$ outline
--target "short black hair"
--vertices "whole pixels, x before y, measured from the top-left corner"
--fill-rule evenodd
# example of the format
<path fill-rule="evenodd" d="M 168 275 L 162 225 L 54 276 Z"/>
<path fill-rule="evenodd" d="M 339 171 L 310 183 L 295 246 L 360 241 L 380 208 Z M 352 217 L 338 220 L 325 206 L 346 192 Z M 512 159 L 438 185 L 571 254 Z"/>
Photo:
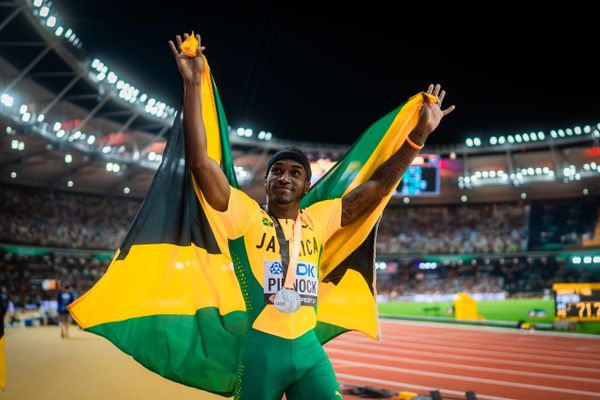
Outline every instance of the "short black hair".
<path fill-rule="evenodd" d="M 294 146 L 289 146 L 277 152 L 269 159 L 265 173 L 265 177 L 267 176 L 273 164 L 278 161 L 286 159 L 290 159 L 296 161 L 302 165 L 305 170 L 307 174 L 307 178 L 310 182 L 312 175 L 310 164 L 308 158 L 304 152 L 298 148 Z"/>

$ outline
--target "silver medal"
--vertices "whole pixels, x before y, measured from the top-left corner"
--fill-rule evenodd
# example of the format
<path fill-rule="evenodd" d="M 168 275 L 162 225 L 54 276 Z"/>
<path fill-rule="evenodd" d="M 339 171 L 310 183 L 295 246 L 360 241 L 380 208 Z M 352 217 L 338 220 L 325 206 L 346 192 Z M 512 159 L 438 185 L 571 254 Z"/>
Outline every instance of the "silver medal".
<path fill-rule="evenodd" d="M 275 306 L 279 311 L 287 313 L 292 313 L 296 311 L 300 308 L 301 304 L 301 300 L 300 296 L 296 291 L 284 288 L 275 294 L 274 303 Z"/>

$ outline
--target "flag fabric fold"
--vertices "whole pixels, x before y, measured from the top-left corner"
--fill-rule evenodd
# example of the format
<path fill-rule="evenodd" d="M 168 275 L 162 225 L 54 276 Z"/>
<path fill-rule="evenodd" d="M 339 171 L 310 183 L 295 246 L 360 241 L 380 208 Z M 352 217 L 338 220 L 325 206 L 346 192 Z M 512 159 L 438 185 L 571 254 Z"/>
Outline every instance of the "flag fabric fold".
<path fill-rule="evenodd" d="M 247 328 L 247 314 L 241 287 L 234 270 L 225 230 L 215 211 L 205 202 L 186 164 L 182 116 L 179 112 L 171 129 L 162 162 L 142 206 L 104 276 L 86 293 L 69 306 L 70 313 L 83 329 L 106 338 L 147 368 L 177 382 L 225 396 L 234 394 L 240 342 Z M 327 243 L 322 253 L 317 315 L 317 333 L 322 343 L 348 330 L 360 331 L 375 339 L 379 339 L 379 326 L 377 317 L 374 260 L 377 223 L 392 194 L 391 193 L 368 213 L 339 231 Z M 400 147 L 417 122 L 423 96 L 419 93 L 371 126 L 336 164 L 304 197 L 302 207 L 324 200 L 343 196 L 371 176 L 376 168 Z M 202 116 L 207 135 L 209 156 L 219 163 L 233 187 L 238 187 L 229 147 L 227 122 L 207 60 L 202 76 Z"/>

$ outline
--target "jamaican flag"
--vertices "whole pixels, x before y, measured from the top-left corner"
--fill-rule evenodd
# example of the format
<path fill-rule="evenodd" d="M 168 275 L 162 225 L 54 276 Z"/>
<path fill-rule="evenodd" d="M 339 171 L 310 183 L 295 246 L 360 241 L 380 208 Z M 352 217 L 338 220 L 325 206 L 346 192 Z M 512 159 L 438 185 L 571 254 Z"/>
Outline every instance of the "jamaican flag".
<path fill-rule="evenodd" d="M 182 115 L 177 114 L 163 155 L 163 159 L 148 193 L 122 244 L 117 251 L 105 275 L 86 293 L 69 306 L 69 311 L 79 325 L 87 331 L 103 336 L 149 369 L 169 379 L 218 394 L 232 395 L 239 343 L 246 326 L 245 303 L 232 266 L 225 229 L 217 218 L 215 212 L 203 199 L 186 165 Z M 232 186 L 237 186 L 233 165 L 229 149 L 227 124 L 208 64 L 207 63 L 201 82 L 203 118 L 207 134 L 209 155 L 221 164 Z"/>
<path fill-rule="evenodd" d="M 180 113 L 175 119 L 161 163 L 147 196 L 123 243 L 117 251 L 106 273 L 92 288 L 69 307 L 72 316 L 82 328 L 106 338 L 146 367 L 171 380 L 226 396 L 233 396 L 240 341 L 246 329 L 247 315 L 241 287 L 235 274 L 225 229 L 198 189 L 186 164 L 182 118 Z M 322 269 L 318 303 L 318 336 L 323 343 L 347 330 L 361 331 L 374 338 L 379 337 L 375 295 L 374 247 L 377 223 L 391 194 L 360 219 L 342 229 L 328 241 L 321 258 Z M 418 94 L 371 126 L 342 158 L 306 195 L 302 205 L 307 206 L 315 202 L 344 195 L 368 178 L 376 168 L 399 148 L 416 123 L 423 96 Z M 209 67 L 206 61 L 202 79 L 202 115 L 207 134 L 209 155 L 221 165 L 232 186 L 237 187 L 229 148 L 227 123 Z"/>
<path fill-rule="evenodd" d="M 318 295 L 317 334 L 322 344 L 348 330 L 360 331 L 377 340 L 380 338 L 376 306 L 375 242 L 378 222 L 393 193 L 391 192 L 369 211 L 336 233 L 324 246 L 320 261 L 321 274 Z M 378 167 L 401 147 L 410 132 L 418 123 L 419 112 L 424 100 L 423 93 L 419 93 L 369 127 L 353 145 L 350 149 L 311 189 L 303 199 L 300 207 L 305 207 L 318 201 L 341 197 L 368 179 Z"/>

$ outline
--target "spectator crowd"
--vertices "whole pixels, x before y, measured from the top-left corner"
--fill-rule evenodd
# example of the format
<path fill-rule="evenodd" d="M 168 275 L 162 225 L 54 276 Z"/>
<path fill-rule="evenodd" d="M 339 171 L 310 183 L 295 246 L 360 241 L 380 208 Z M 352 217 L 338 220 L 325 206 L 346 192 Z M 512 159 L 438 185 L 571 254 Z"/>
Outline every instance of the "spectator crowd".
<path fill-rule="evenodd" d="M 512 296 L 525 293 L 537 295 L 550 288 L 554 282 L 600 281 L 600 276 L 593 269 L 577 268 L 560 258 L 520 254 L 527 250 L 530 237 L 531 206 L 523 203 L 495 203 L 490 204 L 390 207 L 385 211 L 379 226 L 377 241 L 378 255 L 411 261 L 397 261 L 397 268 L 393 274 L 382 274 L 378 282 L 378 291 L 391 297 L 421 294 L 466 292 L 473 293 L 506 293 Z M 139 200 L 116 198 L 7 186 L 0 189 L 0 284 L 8 289 L 16 305 L 38 304 L 54 296 L 53 290 L 44 286 L 44 282 L 57 281 L 71 285 L 77 293 L 82 293 L 89 289 L 105 271 L 109 263 L 96 257 L 101 249 L 110 254 L 120 245 L 141 204 Z M 444 262 L 431 269 L 420 269 L 415 260 L 422 256 L 436 255 L 455 256 L 459 261 Z M 12 251 L 8 247 L 16 244 L 34 246 L 40 250 L 38 256 Z M 541 222 L 533 227 L 541 232 L 537 237 L 554 229 L 546 222 Z M 579 221 L 573 215 L 582 215 L 589 220 L 590 211 L 577 213 L 569 212 L 570 220 Z M 541 221 L 548 221 L 552 213 L 536 211 Z M 474 255 L 467 261 L 460 261 L 462 255 Z"/>

